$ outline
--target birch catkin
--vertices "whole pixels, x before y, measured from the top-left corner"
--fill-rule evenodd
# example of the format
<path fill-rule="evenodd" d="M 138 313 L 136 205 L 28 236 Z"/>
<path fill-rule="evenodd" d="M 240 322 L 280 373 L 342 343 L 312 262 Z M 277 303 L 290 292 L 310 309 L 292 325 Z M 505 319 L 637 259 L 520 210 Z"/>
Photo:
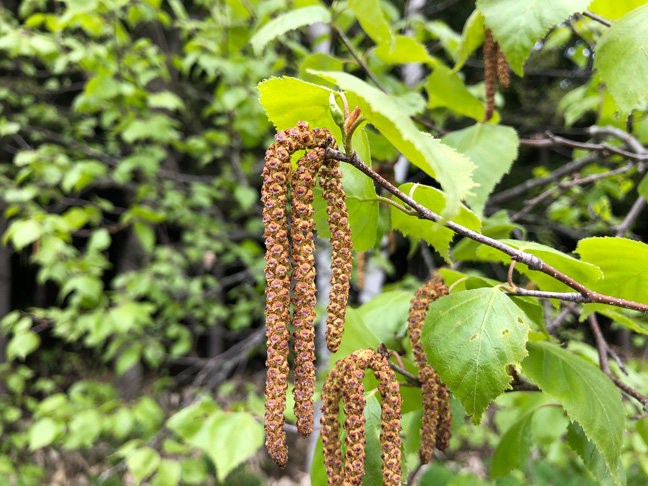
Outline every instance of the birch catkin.
<path fill-rule="evenodd" d="M 332 352 L 336 352 L 340 345 L 348 299 L 352 266 L 352 250 L 351 231 L 348 221 L 348 213 L 345 203 L 346 198 L 342 184 L 342 174 L 339 168 L 339 162 L 335 160 L 327 160 L 320 172 L 320 183 L 323 193 L 323 197 L 327 202 L 328 223 L 331 235 L 332 253 L 330 302 L 327 309 L 326 337 L 328 349 Z"/>
<path fill-rule="evenodd" d="M 366 369 L 372 369 L 379 382 L 378 390 L 382 398 L 381 413 L 381 432 L 380 437 L 383 465 L 383 484 L 387 486 L 396 486 L 401 484 L 401 443 L 400 439 L 401 399 L 398 382 L 386 359 L 370 349 L 357 351 L 337 363 L 329 375 L 324 386 L 321 425 L 321 430 L 328 482 L 329 486 L 346 485 L 360 485 L 365 472 L 366 442 L 365 420 L 363 410 L 366 404 L 364 393 L 363 380 Z M 338 418 L 340 398 L 344 400 L 346 419 L 344 423 L 344 429 L 347 434 L 345 441 L 346 450 L 344 471 L 342 465 Z"/>
<path fill-rule="evenodd" d="M 414 356 L 419 372 L 423 401 L 423 411 L 421 437 L 421 445 L 419 453 L 422 464 L 427 463 L 431 460 L 435 445 L 440 449 L 445 449 L 450 436 L 450 424 L 451 418 L 449 406 L 449 398 L 446 387 L 441 381 L 433 367 L 428 364 L 426 354 L 420 341 L 421 329 L 431 303 L 435 300 L 447 294 L 448 290 L 440 277 L 435 276 L 416 291 L 415 295 L 411 301 L 408 322 L 409 336 Z M 444 440 L 439 440 L 442 433 Z M 438 445 L 446 445 L 442 448 Z"/>
<path fill-rule="evenodd" d="M 309 130 L 308 124 L 300 122 L 297 126 L 289 130 L 280 131 L 275 137 L 275 144 L 271 145 L 266 152 L 261 195 L 263 206 L 263 220 L 265 228 L 266 261 L 265 274 L 267 282 L 266 295 L 266 307 L 267 365 L 265 417 L 266 446 L 274 462 L 283 467 L 288 459 L 285 433 L 283 429 L 287 387 L 289 343 L 290 336 L 288 328 L 291 319 L 290 310 L 290 247 L 288 233 L 287 200 L 288 186 L 291 170 L 291 155 L 296 151 L 325 145 L 330 142 L 330 133 L 326 130 Z M 300 357 L 301 374 L 300 389 L 310 389 L 307 370 L 311 354 L 305 351 L 307 356 Z M 299 413 L 308 406 L 308 400 L 300 400 Z M 314 306 L 314 299 L 303 306 Z M 301 329 L 306 329 L 308 324 L 303 324 Z M 302 423 L 302 429 L 307 430 L 307 426 Z M 304 422 L 310 420 L 306 414 Z M 311 334 L 306 330 L 304 337 Z M 312 425 L 312 404 L 310 421 Z M 304 348 L 309 349 L 307 343 Z"/>

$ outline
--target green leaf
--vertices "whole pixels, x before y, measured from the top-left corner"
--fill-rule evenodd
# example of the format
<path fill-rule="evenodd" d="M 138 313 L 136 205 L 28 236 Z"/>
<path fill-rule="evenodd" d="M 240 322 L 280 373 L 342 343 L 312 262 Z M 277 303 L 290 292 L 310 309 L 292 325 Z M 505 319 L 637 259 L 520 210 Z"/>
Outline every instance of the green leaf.
<path fill-rule="evenodd" d="M 431 221 L 425 220 L 420 220 L 415 216 L 408 215 L 394 207 L 390 207 L 392 227 L 400 231 L 405 235 L 423 239 L 433 247 L 446 261 L 450 262 L 449 251 L 449 245 L 456 234 L 451 230 Z M 432 187 L 409 183 L 402 185 L 399 189 L 404 193 L 410 195 L 413 199 L 427 208 L 439 214 L 443 213 L 446 203 L 445 194 Z M 480 220 L 468 209 L 461 205 L 459 213 L 451 220 L 474 231 L 480 231 Z"/>
<path fill-rule="evenodd" d="M 184 103 L 181 98 L 174 93 L 170 91 L 161 91 L 161 92 L 149 94 L 146 99 L 149 107 L 154 108 L 161 108 L 173 111 L 179 110 L 184 108 Z"/>
<path fill-rule="evenodd" d="M 349 0 L 348 4 L 358 20 L 362 28 L 377 45 L 388 44 L 392 49 L 393 43 L 392 33 L 384 17 L 380 4 L 378 0 Z"/>
<path fill-rule="evenodd" d="M 648 199 L 648 175 L 647 175 L 642 178 L 642 179 L 637 189 L 639 195 L 645 199 Z"/>
<path fill-rule="evenodd" d="M 133 225 L 133 229 L 146 253 L 152 253 L 155 247 L 156 238 L 154 229 L 150 225 L 142 223 L 136 222 Z"/>
<path fill-rule="evenodd" d="M 311 83 L 319 83 L 324 84 L 326 88 L 332 88 L 335 86 L 307 72 L 308 69 L 331 71 L 342 70 L 343 68 L 343 63 L 341 60 L 327 54 L 318 52 L 309 55 L 302 60 L 299 67 L 299 76 L 305 81 Z"/>
<path fill-rule="evenodd" d="M 28 431 L 29 449 L 32 451 L 50 445 L 64 429 L 61 424 L 48 417 L 45 417 L 32 424 Z"/>
<path fill-rule="evenodd" d="M 254 34 L 250 40 L 255 55 L 260 56 L 268 43 L 289 31 L 318 22 L 329 23 L 331 20 L 331 16 L 328 10 L 321 6 L 307 6 L 309 7 L 300 8 L 283 14 L 264 25 Z"/>
<path fill-rule="evenodd" d="M 361 306 L 357 310 L 365 322 L 373 323 L 372 330 L 381 343 L 385 343 L 389 349 L 397 347 L 396 336 L 402 336 L 404 329 L 406 329 L 410 303 L 413 296 L 413 292 L 398 290 L 383 292 Z"/>
<path fill-rule="evenodd" d="M 464 115 L 479 121 L 484 119 L 484 107 L 481 101 L 469 92 L 460 76 L 453 72 L 447 67 L 439 63 L 435 68 L 433 72 L 428 78 L 426 84 L 426 88 L 428 95 L 428 107 L 431 108 L 445 107 L 460 115 Z"/>
<path fill-rule="evenodd" d="M 601 453 L 592 442 L 588 439 L 581 426 L 578 423 L 574 422 L 568 425 L 567 434 L 567 440 L 569 445 L 583 460 L 584 464 L 601 486 L 622 486 L 626 484 L 625 471 L 619 457 L 616 472 L 614 474 L 608 467 Z"/>
<path fill-rule="evenodd" d="M 43 233 L 43 228 L 37 221 L 31 220 L 20 220 L 13 223 L 5 235 L 5 241 L 10 238 L 15 248 L 19 250 L 32 243 L 41 237 Z"/>
<path fill-rule="evenodd" d="M 434 61 L 423 44 L 419 42 L 411 36 L 405 36 L 399 35 L 394 38 L 395 47 L 387 44 L 380 45 L 376 48 L 375 53 L 379 59 L 386 63 L 391 64 L 416 63 L 433 63 Z"/>
<path fill-rule="evenodd" d="M 523 71 L 523 64 L 535 44 L 539 40 L 554 26 L 565 20 L 574 13 L 585 10 L 592 0 L 477 0 L 477 7 L 484 17 L 486 26 L 491 29 L 495 40 L 500 43 L 501 48 L 515 73 L 522 77 Z"/>
<path fill-rule="evenodd" d="M 347 91 L 350 105 L 358 104 L 366 118 L 406 157 L 415 165 L 437 180 L 441 185 L 446 195 L 447 203 L 445 210 L 447 214 L 451 215 L 458 211 L 460 202 L 474 185 L 471 176 L 474 166 L 467 158 L 433 138 L 430 134 L 419 131 L 409 117 L 391 97 L 354 76 L 341 72 L 330 72 L 310 71 L 315 74 L 335 83 L 341 88 Z"/>
<path fill-rule="evenodd" d="M 594 282 L 602 276 L 601 270 L 596 266 L 563 253 L 550 247 L 538 243 L 508 239 L 502 239 L 501 242 L 511 247 L 537 256 L 548 264 L 579 282 Z M 561 292 L 574 291 L 570 287 L 541 272 L 529 270 L 525 265 L 517 264 L 515 270 L 525 275 L 531 280 L 537 283 L 541 290 Z M 489 260 L 499 261 L 509 265 L 511 261 L 509 256 L 489 246 L 483 245 L 478 248 L 477 257 Z"/>
<path fill-rule="evenodd" d="M 527 411 L 512 425 L 508 428 L 502 437 L 494 453 L 490 471 L 491 478 L 496 478 L 506 476 L 511 470 L 521 468 L 526 462 L 531 449 L 532 441 L 531 427 L 534 412 L 537 410 L 537 406 Z"/>
<path fill-rule="evenodd" d="M 157 472 L 151 483 L 151 486 L 176 486 L 180 484 L 182 473 L 182 467 L 178 461 L 171 459 L 162 459 Z"/>
<path fill-rule="evenodd" d="M 585 284 L 590 288 L 603 294 L 648 304 L 648 294 L 646 290 L 648 286 L 648 245 L 637 241 L 621 238 L 606 237 L 600 238 L 594 237 L 579 241 L 576 251 L 584 261 L 598 266 L 603 273 L 603 279 Z"/>
<path fill-rule="evenodd" d="M 365 322 L 361 314 L 358 310 L 349 307 L 346 312 L 345 325 L 344 333 L 343 333 L 339 350 L 329 358 L 332 363 L 344 358 L 359 349 L 363 349 L 370 348 L 375 349 L 379 346 L 380 341 L 371 328 Z"/>
<path fill-rule="evenodd" d="M 161 460 L 159 453 L 151 447 L 144 447 L 139 449 L 138 449 L 127 456 L 126 461 L 127 466 L 132 472 L 135 478 L 136 483 L 138 484 L 158 470 Z"/>
<path fill-rule="evenodd" d="M 463 27 L 461 39 L 458 49 L 458 54 L 456 63 L 453 69 L 456 73 L 462 67 L 470 55 L 483 43 L 485 35 L 483 15 L 478 10 L 474 10 L 469 17 Z"/>
<path fill-rule="evenodd" d="M 40 336 L 32 331 L 25 331 L 27 332 L 22 332 L 13 337 L 8 343 L 6 352 L 8 361 L 12 361 L 17 358 L 24 360 L 27 356 L 38 348 L 40 344 Z"/>
<path fill-rule="evenodd" d="M 509 172 L 513 162 L 517 157 L 519 141 L 516 131 L 510 127 L 499 125 L 480 123 L 464 129 L 453 132 L 443 137 L 442 141 L 467 156 L 476 166 L 473 176 L 479 183 L 466 198 L 466 202 L 477 212 L 481 213 L 489 196 L 502 177 Z"/>
<path fill-rule="evenodd" d="M 141 353 L 141 347 L 137 345 L 133 345 L 121 353 L 115 364 L 115 371 L 119 377 L 129 370 L 134 366 L 140 361 Z"/>
<path fill-rule="evenodd" d="M 627 116 L 633 109 L 645 107 L 648 96 L 648 86 L 644 81 L 648 76 L 648 51 L 645 47 L 648 42 L 648 4 L 630 12 L 607 29 L 596 45 L 596 54 L 594 60 L 594 67 L 599 73 L 608 90 L 614 99 L 621 114 Z"/>
<path fill-rule="evenodd" d="M 608 20 L 616 20 L 622 17 L 631 11 L 647 3 L 647 0 L 626 0 L 622 1 L 614 0 L 593 0 L 591 4 L 589 5 L 588 10 L 601 16 Z"/>
<path fill-rule="evenodd" d="M 66 434 L 64 447 L 70 449 L 85 447 L 91 447 L 102 431 L 102 416 L 96 409 L 86 409 L 75 414 L 69 424 L 68 433 Z"/>
<path fill-rule="evenodd" d="M 561 348 L 555 344 L 544 341 L 526 343 L 529 355 L 522 363 L 523 372 L 540 387 L 545 393 L 561 403 L 572 421 L 578 422 L 589 438 L 601 452 L 612 474 L 618 474 L 618 464 L 622 446 L 625 421 L 624 411 L 619 391 L 608 377 L 596 367 L 587 361 Z"/>
<path fill-rule="evenodd" d="M 421 340 L 429 361 L 435 368 L 441 378 L 459 400 L 468 414 L 473 414 L 473 423 L 479 423 L 482 413 L 493 399 L 509 388 L 510 377 L 507 367 L 520 362 L 526 355 L 525 345 L 529 329 L 528 319 L 525 313 L 497 288 L 482 288 L 450 294 L 432 303 L 423 328 Z"/>
<path fill-rule="evenodd" d="M 222 482 L 232 470 L 249 458 L 256 454 L 264 439 L 263 425 L 258 422 L 250 413 L 228 413 L 220 411 L 213 414 L 202 426 L 199 435 L 206 433 L 207 442 L 205 447 L 196 444 L 204 450 L 216 466 L 218 480 Z"/>
<path fill-rule="evenodd" d="M 292 128 L 300 121 L 308 122 L 312 127 L 329 127 L 332 131 L 334 126 L 338 130 L 332 132 L 338 140 L 341 134 L 330 113 L 329 104 L 330 89 L 294 78 L 288 77 L 271 78 L 260 83 L 257 87 L 259 94 L 260 102 L 263 106 L 267 116 L 277 130 Z"/>

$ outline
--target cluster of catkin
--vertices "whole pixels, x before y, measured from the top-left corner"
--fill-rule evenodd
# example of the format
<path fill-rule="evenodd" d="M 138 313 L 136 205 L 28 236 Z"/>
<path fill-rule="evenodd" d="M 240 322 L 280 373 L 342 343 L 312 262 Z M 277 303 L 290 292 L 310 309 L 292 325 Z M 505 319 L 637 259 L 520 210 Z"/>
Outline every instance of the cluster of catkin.
<path fill-rule="evenodd" d="M 364 410 L 365 404 L 363 380 L 366 369 L 372 369 L 379 383 L 378 388 L 382 400 L 381 409 L 381 431 L 380 438 L 383 466 L 383 485 L 388 486 L 401 485 L 401 446 L 400 433 L 401 405 L 402 399 L 399 392 L 399 385 L 395 375 L 385 358 L 371 349 L 357 351 L 337 363 L 328 376 L 324 385 L 322 396 L 322 407 L 321 430 L 325 465 L 329 486 L 346 485 L 361 485 L 365 469 L 365 453 L 366 439 Z M 343 399 L 345 418 L 344 424 L 346 453 L 343 461 L 340 437 L 339 403 Z"/>
<path fill-rule="evenodd" d="M 336 148 L 335 140 L 327 129 L 310 129 L 307 123 L 300 121 L 296 127 L 276 133 L 274 143 L 266 151 L 262 190 L 263 220 L 265 228 L 266 260 L 265 272 L 267 283 L 266 293 L 267 361 L 265 430 L 267 448 L 274 462 L 281 466 L 285 465 L 288 457 L 284 428 L 290 333 L 287 326 L 293 324 L 295 377 L 294 396 L 298 430 L 305 437 L 312 433 L 315 380 L 314 327 L 316 298 L 314 256 L 313 188 L 318 175 L 326 204 L 333 248 L 331 290 L 327 322 L 327 345 L 334 352 L 339 348 L 348 297 L 352 263 L 350 229 L 338 161 L 325 158 L 326 147 Z M 292 172 L 291 155 L 300 150 L 308 150 L 297 162 L 297 169 Z M 288 204 L 289 187 L 292 187 L 290 210 Z M 290 310 L 291 303 L 293 307 L 292 317 Z"/>
<path fill-rule="evenodd" d="M 430 305 L 435 300 L 448 294 L 448 289 L 440 277 L 436 275 L 416 291 L 415 295 L 411 301 L 408 320 L 409 336 L 414 356 L 419 372 L 419 380 L 421 384 L 424 411 L 422 421 L 420 459 L 423 464 L 430 462 L 435 447 L 440 450 L 444 450 L 448 447 L 451 434 L 451 417 L 449 398 L 447 387 L 440 379 L 433 367 L 428 364 L 426 355 L 420 342 L 421 330 Z"/>
<path fill-rule="evenodd" d="M 484 70 L 486 93 L 486 103 L 485 116 L 484 120 L 487 121 L 491 119 L 494 113 L 495 106 L 496 78 L 502 87 L 508 88 L 510 81 L 508 69 L 508 62 L 498 43 L 494 41 L 491 30 L 487 28 L 485 30 L 485 38 L 483 47 L 484 65 Z"/>

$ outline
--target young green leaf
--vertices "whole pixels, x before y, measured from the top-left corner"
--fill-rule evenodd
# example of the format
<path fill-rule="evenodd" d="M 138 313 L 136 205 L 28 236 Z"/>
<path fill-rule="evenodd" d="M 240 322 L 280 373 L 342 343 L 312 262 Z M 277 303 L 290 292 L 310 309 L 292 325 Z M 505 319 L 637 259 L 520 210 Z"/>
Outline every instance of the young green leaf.
<path fill-rule="evenodd" d="M 438 63 L 435 67 L 433 72 L 428 78 L 426 84 L 426 90 L 428 94 L 428 108 L 445 107 L 460 115 L 467 116 L 476 120 L 483 120 L 484 116 L 484 104 L 472 94 L 466 87 L 463 81 L 458 75 L 442 64 Z"/>
<path fill-rule="evenodd" d="M 492 479 L 505 476 L 512 470 L 522 467 L 528 459 L 532 443 L 531 427 L 534 412 L 539 408 L 535 407 L 527 411 L 512 425 L 508 428 L 502 437 L 495 451 L 491 465 L 490 474 Z"/>
<path fill-rule="evenodd" d="M 388 44 L 390 49 L 393 48 L 394 39 L 391 30 L 384 17 L 380 4 L 378 0 L 349 0 L 348 4 L 358 20 L 362 28 L 377 45 Z"/>
<path fill-rule="evenodd" d="M 439 224 L 426 220 L 420 220 L 415 216 L 411 216 L 392 206 L 390 207 L 392 227 L 400 231 L 405 235 L 423 239 L 433 247 L 446 261 L 450 262 L 449 251 L 449 245 L 456 233 Z M 444 212 L 446 201 L 445 195 L 440 191 L 432 187 L 408 183 L 403 185 L 399 189 L 427 208 L 439 214 Z M 462 206 L 452 221 L 478 232 L 480 228 L 480 220 L 468 209 Z"/>
<path fill-rule="evenodd" d="M 526 343 L 529 355 L 522 363 L 523 372 L 547 394 L 562 404 L 571 420 L 578 422 L 588 437 L 601 452 L 611 473 L 618 474 L 618 467 L 623 439 L 625 416 L 619 392 L 610 379 L 591 363 L 561 348 L 555 344 L 544 341 Z"/>
<path fill-rule="evenodd" d="M 614 99 L 621 114 L 627 116 L 633 109 L 643 106 L 648 98 L 648 85 L 644 82 L 648 77 L 648 51 L 644 48 L 648 41 L 648 4 L 632 11 L 616 22 L 606 31 L 597 43 L 594 64 L 607 88 Z"/>
<path fill-rule="evenodd" d="M 126 463 L 129 469 L 133 474 L 136 483 L 138 484 L 158 470 L 161 460 L 159 453 L 154 449 L 150 447 L 144 447 L 139 449 L 138 449 L 127 456 Z"/>
<path fill-rule="evenodd" d="M 637 189 L 639 195 L 645 199 L 648 199 L 648 175 L 647 175 L 642 178 L 642 179 Z"/>
<path fill-rule="evenodd" d="M 386 44 L 382 44 L 376 48 L 375 53 L 379 59 L 386 63 L 392 64 L 413 63 L 430 63 L 434 62 L 424 45 L 412 37 L 399 35 L 395 37 L 395 46 L 390 46 Z"/>
<path fill-rule="evenodd" d="M 432 303 L 423 328 L 421 339 L 429 361 L 435 368 L 441 378 L 460 401 L 467 413 L 472 414 L 474 423 L 479 423 L 482 414 L 490 402 L 508 388 L 511 379 L 506 367 L 519 363 L 526 355 L 525 345 L 529 329 L 528 316 L 497 288 L 482 288 L 451 294 Z"/>
<path fill-rule="evenodd" d="M 615 474 L 608 467 L 601 453 L 593 443 L 588 439 L 581 426 L 577 422 L 573 422 L 568 425 L 567 434 L 567 440 L 569 445 L 582 459 L 585 465 L 595 479 L 600 482 L 600 486 L 625 486 L 626 482 L 625 473 L 620 457 Z"/>
<path fill-rule="evenodd" d="M 601 16 L 608 20 L 615 20 L 619 19 L 631 11 L 647 3 L 646 0 L 625 0 L 621 2 L 617 0 L 593 0 L 591 4 L 589 5 L 588 10 Z"/>
<path fill-rule="evenodd" d="M 445 215 L 452 215 L 458 211 L 460 202 L 474 185 L 471 176 L 474 166 L 467 158 L 433 138 L 430 134 L 419 131 L 407 115 L 391 97 L 361 80 L 347 73 L 311 71 L 311 73 L 333 82 L 348 92 L 347 96 L 351 105 L 358 104 L 366 118 L 404 155 L 415 165 L 439 181 L 446 195 Z"/>
<path fill-rule="evenodd" d="M 254 53 L 258 56 L 262 54 L 263 50 L 268 43 L 289 31 L 318 22 L 329 23 L 331 20 L 330 12 L 325 8 L 318 5 L 301 8 L 285 13 L 272 20 L 263 26 L 254 34 L 250 40 Z"/>
<path fill-rule="evenodd" d="M 356 309 L 348 308 L 346 312 L 345 327 L 339 350 L 330 357 L 332 363 L 344 358 L 359 349 L 363 349 L 370 348 L 375 349 L 379 346 L 380 341 L 371 328 L 365 322 L 360 312 Z"/>
<path fill-rule="evenodd" d="M 646 290 L 648 286 L 648 245 L 641 242 L 622 238 L 604 237 L 594 237 L 579 241 L 576 251 L 584 261 L 598 266 L 604 274 L 602 279 L 588 284 L 591 289 L 604 294 L 648 304 L 648 294 Z"/>
<path fill-rule="evenodd" d="M 48 417 L 45 417 L 32 424 L 28 431 L 29 447 L 31 451 L 50 445 L 57 437 L 61 433 L 64 431 L 64 426 L 60 423 Z"/>
<path fill-rule="evenodd" d="M 477 0 L 477 7 L 484 17 L 486 26 L 492 30 L 493 36 L 500 46 L 515 73 L 522 77 L 523 71 L 523 64 L 535 44 L 554 26 L 565 20 L 572 14 L 586 9 L 591 0 Z"/>
<path fill-rule="evenodd" d="M 510 127 L 499 125 L 479 123 L 470 127 L 450 133 L 442 138 L 443 142 L 469 157 L 476 167 L 473 177 L 479 183 L 466 198 L 466 202 L 477 212 L 481 213 L 491 192 L 504 175 L 508 173 L 514 160 L 517 158 L 519 141 L 516 131 Z"/>
<path fill-rule="evenodd" d="M 455 65 L 453 71 L 458 71 L 464 64 L 470 55 L 483 43 L 485 35 L 484 20 L 480 12 L 476 8 L 465 22 L 462 32 L 461 40 L 459 46 L 457 60 Z"/>
<path fill-rule="evenodd" d="M 411 300 L 414 293 L 402 290 L 394 290 L 392 291 L 383 292 L 361 306 L 357 309 L 365 322 L 373 323 L 372 330 L 381 342 L 386 344 L 391 349 L 397 346 L 396 336 L 402 335 L 403 328 L 407 327 L 407 320 Z"/>
<path fill-rule="evenodd" d="M 550 247 L 539 243 L 507 239 L 501 240 L 501 242 L 516 249 L 533 254 L 558 270 L 580 282 L 595 282 L 602 276 L 602 272 L 597 266 L 577 259 Z M 574 291 L 570 287 L 541 272 L 529 270 L 525 265 L 517 265 L 515 269 L 537 283 L 540 290 L 561 292 Z M 507 265 L 511 263 L 510 257 L 491 247 L 483 245 L 478 248 L 477 256 L 486 260 L 500 261 Z"/>
<path fill-rule="evenodd" d="M 280 78 L 271 78 L 260 83 L 257 87 L 259 94 L 260 102 L 263 106 L 268 117 L 277 130 L 287 129 L 293 127 L 300 121 L 306 121 L 313 127 L 336 127 L 329 110 L 328 102 L 331 90 L 326 88 L 291 77 L 284 77 Z M 338 138 L 339 131 L 332 134 Z"/>

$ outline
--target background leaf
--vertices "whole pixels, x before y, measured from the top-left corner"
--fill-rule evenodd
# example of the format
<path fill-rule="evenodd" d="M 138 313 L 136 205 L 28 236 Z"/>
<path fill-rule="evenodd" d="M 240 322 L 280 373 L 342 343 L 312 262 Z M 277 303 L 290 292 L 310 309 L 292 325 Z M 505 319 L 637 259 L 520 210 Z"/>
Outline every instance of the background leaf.
<path fill-rule="evenodd" d="M 484 104 L 470 92 L 466 87 L 464 82 L 458 75 L 442 64 L 438 63 L 435 67 L 431 75 L 429 75 L 426 84 L 426 90 L 428 94 L 428 108 L 434 109 L 440 107 L 445 107 L 457 114 L 467 116 L 476 120 L 483 120 L 484 116 Z"/>
<path fill-rule="evenodd" d="M 552 343 L 546 342 L 527 342 L 529 355 L 522 364 L 523 371 L 547 394 L 562 404 L 571 420 L 577 421 L 602 454 L 612 474 L 618 474 L 618 465 L 623 439 L 625 416 L 619 391 L 608 377 L 592 364 Z"/>
<path fill-rule="evenodd" d="M 500 43 L 501 48 L 515 73 L 522 77 L 523 71 L 523 64 L 535 43 L 539 40 L 554 26 L 565 20 L 574 13 L 585 10 L 592 0 L 477 0 L 477 7 L 484 17 L 486 26 L 491 29 L 495 40 Z"/>
<path fill-rule="evenodd" d="M 511 471 L 524 465 L 528 458 L 532 443 L 531 425 L 534 413 L 538 407 L 530 409 L 526 412 L 505 431 L 494 453 L 490 471 L 491 478 L 496 478 L 505 476 Z"/>
<path fill-rule="evenodd" d="M 607 237 L 600 238 L 596 237 L 579 241 L 576 251 L 581 257 L 583 261 L 596 265 L 601 269 L 604 277 L 600 280 L 588 283 L 589 288 L 604 294 L 648 304 L 648 295 L 645 290 L 648 286 L 648 244 L 628 239 Z"/>
<path fill-rule="evenodd" d="M 567 434 L 567 441 L 570 446 L 582 459 L 587 469 L 591 472 L 593 477 L 598 481 L 601 486 L 621 486 L 626 484 L 625 472 L 620 458 L 619 458 L 616 475 L 611 472 L 599 450 L 596 447 L 587 437 L 582 428 L 577 422 L 573 422 L 568 425 Z"/>
<path fill-rule="evenodd" d="M 394 207 L 390 207 L 391 221 L 393 228 L 398 230 L 405 235 L 423 239 L 433 247 L 446 261 L 450 262 L 449 251 L 449 244 L 455 236 L 454 232 L 438 223 L 427 220 L 420 220 L 415 216 L 411 216 Z M 444 212 L 446 201 L 443 193 L 436 189 L 428 186 L 419 185 L 412 191 L 415 185 L 409 183 L 402 185 L 399 189 L 406 194 L 411 195 L 413 199 L 427 208 L 439 214 Z M 461 205 L 459 213 L 451 220 L 474 231 L 480 231 L 480 222 L 473 212 Z"/>
<path fill-rule="evenodd" d="M 533 242 L 508 239 L 499 240 L 516 249 L 536 255 L 544 261 L 558 270 L 580 282 L 594 282 L 602 276 L 601 270 L 595 265 L 577 259 L 548 246 Z M 540 289 L 547 291 L 567 292 L 574 290 L 541 272 L 529 270 L 525 265 L 516 265 L 515 270 L 525 275 L 532 281 L 537 283 Z M 477 257 L 489 260 L 500 261 L 508 265 L 511 260 L 508 256 L 490 247 L 483 245 L 477 249 Z"/>
<path fill-rule="evenodd" d="M 421 340 L 429 361 L 435 368 L 441 378 L 460 401 L 467 413 L 472 415 L 473 423 L 479 423 L 483 412 L 491 401 L 509 387 L 510 377 L 507 370 L 508 365 L 519 363 L 526 355 L 525 344 L 529 330 L 528 319 L 525 313 L 497 288 L 482 288 L 451 294 L 431 303 L 423 329 Z"/>
<path fill-rule="evenodd" d="M 648 4 L 630 12 L 607 29 L 596 45 L 596 55 L 594 59 L 594 65 L 615 101 L 620 112 L 627 116 L 633 109 L 644 107 L 648 98 L 648 86 L 644 81 L 648 76 L 648 51 L 645 47 L 648 43 Z"/>
<path fill-rule="evenodd" d="M 455 131 L 443 137 L 441 141 L 467 156 L 476 166 L 473 176 L 478 183 L 466 197 L 466 201 L 477 213 L 481 213 L 489 196 L 502 177 L 509 172 L 513 162 L 517 157 L 519 141 L 516 131 L 512 128 L 500 125 L 479 123 L 464 129 Z"/>
<path fill-rule="evenodd" d="M 362 28 L 377 45 L 388 44 L 390 49 L 393 48 L 393 38 L 391 30 L 384 17 L 380 4 L 378 0 L 349 0 L 348 5 L 355 15 L 359 22 Z"/>
<path fill-rule="evenodd" d="M 331 20 L 331 15 L 327 9 L 318 5 L 314 5 L 294 10 L 283 14 L 272 20 L 263 26 L 254 34 L 250 40 L 255 55 L 259 56 L 265 47 L 269 42 L 291 30 L 318 22 L 329 23 Z"/>

